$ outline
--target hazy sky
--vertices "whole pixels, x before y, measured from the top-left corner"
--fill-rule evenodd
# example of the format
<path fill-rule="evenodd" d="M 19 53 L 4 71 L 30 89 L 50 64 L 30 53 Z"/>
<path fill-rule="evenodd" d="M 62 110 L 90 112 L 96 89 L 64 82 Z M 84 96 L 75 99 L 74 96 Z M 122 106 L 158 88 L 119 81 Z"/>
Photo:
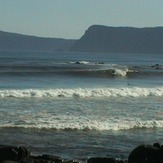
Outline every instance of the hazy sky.
<path fill-rule="evenodd" d="M 0 30 L 25 34 L 32 35 L 47 37 L 66 38 L 73 38 L 77 39 L 81 37 L 84 33 L 87 28 L 93 24 L 97 24 L 109 26 L 129 26 L 140 27 L 163 26 L 163 0 L 0 0 Z"/>

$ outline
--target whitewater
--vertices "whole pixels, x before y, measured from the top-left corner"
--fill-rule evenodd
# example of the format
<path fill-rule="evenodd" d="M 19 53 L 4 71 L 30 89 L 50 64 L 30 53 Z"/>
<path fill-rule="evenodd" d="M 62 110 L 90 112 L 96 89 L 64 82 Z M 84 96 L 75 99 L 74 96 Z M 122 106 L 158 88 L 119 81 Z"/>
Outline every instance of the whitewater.
<path fill-rule="evenodd" d="M 56 52 L 10 51 L 0 51 L 0 130 L 1 144 L 25 145 L 30 147 L 35 154 L 39 154 L 46 153 L 60 156 L 66 159 L 77 159 L 83 162 L 88 158 L 94 156 L 113 156 L 121 158 L 125 158 L 132 149 L 136 146 L 145 143 L 152 144 L 156 142 L 163 144 L 163 58 L 162 54 L 103 54 Z"/>
<path fill-rule="evenodd" d="M 51 89 L 45 90 L 33 89 L 17 90 L 19 89 L 11 90 L 1 90 L 0 93 L 0 98 L 10 97 L 21 98 L 27 97 L 31 98 L 32 97 L 39 98 L 43 97 L 60 98 L 73 98 L 77 97 L 81 98 L 94 97 L 98 98 L 113 97 L 137 97 L 156 96 L 163 96 L 163 87 L 149 88 L 142 88 L 138 87 L 126 88 L 122 87 L 124 88 L 91 88 L 84 88 L 64 89 Z"/>

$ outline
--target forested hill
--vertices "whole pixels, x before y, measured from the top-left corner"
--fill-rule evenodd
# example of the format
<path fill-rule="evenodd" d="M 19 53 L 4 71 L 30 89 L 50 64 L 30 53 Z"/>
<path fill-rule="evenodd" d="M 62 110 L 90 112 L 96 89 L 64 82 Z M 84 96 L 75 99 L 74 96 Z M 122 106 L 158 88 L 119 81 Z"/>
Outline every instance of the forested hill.
<path fill-rule="evenodd" d="M 55 38 L 47 38 L 31 36 L 19 34 L 6 32 L 2 31 L 0 31 L 0 50 L 30 50 L 39 51 L 43 50 L 48 51 L 68 51 L 69 49 L 76 40 L 72 40 Z"/>
<path fill-rule="evenodd" d="M 138 28 L 128 27 L 110 27 L 98 25 L 92 25 L 79 40 L 74 43 L 70 50 L 72 51 L 81 52 L 94 52 L 125 53 L 163 53 L 163 27 Z"/>

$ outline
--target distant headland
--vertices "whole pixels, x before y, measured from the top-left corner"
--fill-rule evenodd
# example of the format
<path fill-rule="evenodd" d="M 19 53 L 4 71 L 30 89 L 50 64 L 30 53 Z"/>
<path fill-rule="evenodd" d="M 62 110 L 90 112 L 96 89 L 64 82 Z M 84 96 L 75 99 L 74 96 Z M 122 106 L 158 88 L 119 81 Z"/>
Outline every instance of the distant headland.
<path fill-rule="evenodd" d="M 163 53 L 163 27 L 154 27 L 144 28 L 124 27 L 110 27 L 98 25 L 92 25 L 79 40 L 74 43 L 70 50 L 72 51 L 89 52 L 95 52 L 114 53 Z"/>
<path fill-rule="evenodd" d="M 0 31 L 0 50 L 32 50 L 39 51 L 43 50 L 48 51 L 61 51 L 80 52 L 113 53 L 154 53 L 163 53 L 163 27 L 148 27 L 144 28 L 124 27 L 113 27 L 98 25 L 93 25 L 88 28 L 83 36 L 78 40 L 73 39 L 69 40 L 67 39 L 51 38 L 47 38 L 31 36 L 24 35 Z"/>

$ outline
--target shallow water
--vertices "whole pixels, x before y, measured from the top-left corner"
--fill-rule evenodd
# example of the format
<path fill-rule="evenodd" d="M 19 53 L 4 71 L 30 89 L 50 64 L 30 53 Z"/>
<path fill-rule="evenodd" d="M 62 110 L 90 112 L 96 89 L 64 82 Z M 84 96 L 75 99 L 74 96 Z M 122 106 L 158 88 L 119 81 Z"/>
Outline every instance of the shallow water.
<path fill-rule="evenodd" d="M 126 158 L 131 150 L 142 143 L 153 143 L 158 142 L 163 143 L 163 59 L 162 55 L 142 55 L 116 54 L 58 53 L 36 52 L 14 52 L 0 51 L 0 58 L 0 138 L 1 136 L 0 144 L 8 144 L 29 146 L 33 154 L 42 154 L 44 153 L 57 155 L 67 159 L 77 159 L 83 162 L 88 158 L 92 156 L 112 156 L 120 158 Z"/>
<path fill-rule="evenodd" d="M 162 129 L 133 129 L 125 131 L 98 131 L 92 130 L 94 131 L 69 130 L 65 131 L 61 130 L 56 130 L 36 129 L 38 130 L 30 129 L 25 129 L 9 128 L 7 129 L 1 129 L 0 136 L 1 134 L 1 144 L 8 144 L 19 145 L 23 145 L 28 146 L 31 151 L 33 155 L 46 154 L 51 154 L 62 157 L 63 159 L 68 160 L 72 159 L 76 160 L 80 160 L 81 162 L 85 162 L 89 158 L 95 156 L 106 156 L 119 158 L 123 159 L 127 159 L 129 153 L 137 146 L 141 144 L 152 144 L 156 142 L 163 142 L 162 135 Z"/>

